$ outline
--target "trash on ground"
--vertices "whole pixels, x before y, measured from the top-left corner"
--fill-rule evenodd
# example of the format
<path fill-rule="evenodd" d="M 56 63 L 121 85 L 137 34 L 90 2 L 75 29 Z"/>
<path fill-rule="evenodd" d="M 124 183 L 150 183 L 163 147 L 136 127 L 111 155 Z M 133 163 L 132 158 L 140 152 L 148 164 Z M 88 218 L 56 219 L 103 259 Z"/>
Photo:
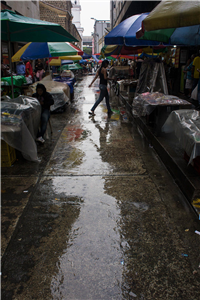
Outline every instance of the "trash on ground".
<path fill-rule="evenodd" d="M 137 295 L 132 292 L 130 292 L 129 295 L 133 297 L 137 297 Z"/>

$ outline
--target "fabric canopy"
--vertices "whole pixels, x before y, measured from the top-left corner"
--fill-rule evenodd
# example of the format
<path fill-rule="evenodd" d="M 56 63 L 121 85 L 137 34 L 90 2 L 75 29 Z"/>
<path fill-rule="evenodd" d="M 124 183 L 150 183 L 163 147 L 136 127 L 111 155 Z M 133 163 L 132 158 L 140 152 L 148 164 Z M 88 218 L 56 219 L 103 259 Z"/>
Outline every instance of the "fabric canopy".
<path fill-rule="evenodd" d="M 173 28 L 191 26 L 200 24 L 200 1 L 176 1 L 173 0 L 169 1 L 161 1 L 143 21 L 142 26 L 144 31 L 149 31 L 168 28 Z"/>
<path fill-rule="evenodd" d="M 136 32 L 140 29 L 142 21 L 147 17 L 149 13 L 144 13 L 142 14 L 134 15 L 126 19 L 118 25 L 111 31 L 106 35 L 104 39 L 105 41 L 105 45 L 114 45 L 139 46 L 158 45 L 159 43 L 154 41 L 140 40 L 139 41 L 136 37 Z"/>
<path fill-rule="evenodd" d="M 69 43 L 71 47 L 73 47 L 76 51 L 77 49 L 77 55 L 78 55 L 82 56 L 84 52 L 78 47 L 71 43 Z"/>
<path fill-rule="evenodd" d="M 16 62 L 22 60 L 27 60 L 32 59 L 32 60 L 40 58 L 56 57 L 59 56 L 77 55 L 77 50 L 73 47 L 67 42 L 54 43 L 50 43 L 46 42 L 42 43 L 33 42 L 33 43 L 30 42 L 21 48 L 12 58 L 12 62 Z"/>
<path fill-rule="evenodd" d="M 152 40 L 166 43 L 170 45 L 179 45 L 196 46 L 200 45 L 200 25 L 193 25 L 195 26 L 190 26 L 177 28 L 159 29 L 161 30 L 147 31 L 143 32 L 142 30 L 139 30 L 136 35 L 138 39 L 139 38 L 143 39 L 143 40 L 147 39 L 147 40 L 151 39 Z"/>
<path fill-rule="evenodd" d="M 51 42 L 64 42 L 68 41 L 69 42 L 78 41 L 60 25 L 55 23 L 52 23 L 19 15 L 12 11 L 8 10 L 1 10 L 1 40 L 5 41 L 18 42 L 46 42 L 44 41 Z"/>

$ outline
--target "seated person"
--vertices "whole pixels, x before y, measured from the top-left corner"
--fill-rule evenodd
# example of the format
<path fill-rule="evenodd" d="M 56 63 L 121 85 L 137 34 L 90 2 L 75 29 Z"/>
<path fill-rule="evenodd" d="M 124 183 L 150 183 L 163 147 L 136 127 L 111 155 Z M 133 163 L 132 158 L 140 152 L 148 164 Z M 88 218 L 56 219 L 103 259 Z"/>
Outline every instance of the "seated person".
<path fill-rule="evenodd" d="M 33 94 L 32 97 L 37 98 L 41 105 L 42 110 L 41 115 L 41 120 L 40 129 L 38 132 L 37 138 L 36 141 L 43 143 L 45 142 L 44 137 L 44 135 L 46 131 L 48 121 L 50 117 L 50 106 L 54 104 L 54 102 L 53 98 L 50 93 L 47 92 L 45 86 L 42 84 L 38 83 L 36 89 L 36 93 Z"/>
<path fill-rule="evenodd" d="M 17 75 L 21 75 L 25 76 L 26 75 L 25 64 L 23 62 L 19 62 L 16 67 L 16 71 Z"/>

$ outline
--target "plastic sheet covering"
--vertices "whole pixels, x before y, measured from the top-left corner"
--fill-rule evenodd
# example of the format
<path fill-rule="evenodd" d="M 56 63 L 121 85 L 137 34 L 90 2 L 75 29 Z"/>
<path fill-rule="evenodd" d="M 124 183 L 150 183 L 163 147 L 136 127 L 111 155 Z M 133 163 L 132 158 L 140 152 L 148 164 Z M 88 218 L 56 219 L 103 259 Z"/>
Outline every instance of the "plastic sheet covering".
<path fill-rule="evenodd" d="M 24 96 L 20 96 L 17 98 L 11 99 L 7 99 L 1 102 L 1 138 L 8 144 L 12 147 L 20 151 L 25 159 L 37 162 L 38 161 L 37 152 L 37 148 L 35 140 L 40 123 L 41 111 L 41 107 L 39 102 L 35 98 Z"/>
<path fill-rule="evenodd" d="M 191 104 L 185 100 L 183 100 L 175 96 L 171 95 L 166 95 L 162 93 L 157 92 L 153 93 L 145 92 L 147 93 L 140 94 L 136 96 L 133 100 L 132 105 L 132 112 L 134 116 L 138 116 L 139 117 L 149 115 L 152 113 L 157 106 L 169 106 L 188 105 L 190 106 Z"/>
<path fill-rule="evenodd" d="M 52 96 L 54 100 L 54 105 L 51 106 L 50 109 L 52 112 L 57 110 L 63 107 L 69 102 L 70 98 L 70 88 L 65 83 L 61 82 L 57 82 L 51 79 L 51 75 L 47 76 L 40 81 L 36 82 L 32 85 L 31 86 L 32 92 L 35 93 L 37 84 L 39 83 L 43 84 L 46 88 L 47 92 L 49 92 Z"/>
<path fill-rule="evenodd" d="M 120 80 L 120 79 L 124 79 L 129 78 L 130 72 L 129 74 L 130 67 L 128 66 L 114 66 L 116 67 L 111 67 L 110 71 L 109 69 L 109 73 L 108 77 L 110 78 L 114 78 Z"/>
<path fill-rule="evenodd" d="M 168 90 L 167 85 L 165 72 L 163 63 L 157 58 L 150 58 L 143 61 L 141 67 L 137 86 L 136 90 L 136 94 L 139 94 L 147 92 L 160 92 L 166 94 L 168 94 Z"/>
<path fill-rule="evenodd" d="M 162 128 L 162 131 L 166 133 L 174 132 L 177 138 L 178 138 L 179 144 L 185 151 L 190 158 L 189 163 L 190 164 L 195 157 L 200 156 L 200 112 L 196 110 L 191 109 L 191 110 L 184 109 L 182 110 L 172 111 Z"/>
<path fill-rule="evenodd" d="M 74 79 L 74 74 L 72 77 L 64 76 L 64 74 L 67 74 L 63 72 L 65 71 L 62 72 L 63 75 L 59 76 L 55 77 L 53 80 L 57 82 L 61 82 L 67 85 L 70 89 L 70 93 L 72 94 L 74 90 L 74 85 L 76 81 L 75 77 Z M 72 74 L 74 73 L 69 70 Z"/>

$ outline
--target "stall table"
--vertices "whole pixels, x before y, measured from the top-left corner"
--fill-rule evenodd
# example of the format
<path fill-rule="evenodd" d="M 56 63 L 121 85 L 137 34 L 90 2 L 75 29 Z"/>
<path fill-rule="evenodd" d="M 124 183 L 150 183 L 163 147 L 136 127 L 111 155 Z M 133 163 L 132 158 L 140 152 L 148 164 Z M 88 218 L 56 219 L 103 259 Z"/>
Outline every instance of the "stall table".
<path fill-rule="evenodd" d="M 200 112 L 196 110 L 192 109 L 189 110 L 185 109 L 171 112 L 161 130 L 166 133 L 174 132 L 179 142 L 180 147 L 185 150 L 185 158 L 189 164 L 193 164 L 193 165 L 200 174 Z"/>
<path fill-rule="evenodd" d="M 147 93 L 140 94 L 133 99 L 132 107 L 132 111 L 133 115 L 138 116 L 145 116 L 146 120 L 146 123 L 153 126 L 155 133 L 157 136 L 161 134 L 161 129 L 166 120 L 171 112 L 175 110 L 184 109 L 188 109 L 192 108 L 192 104 L 185 100 L 183 100 L 175 96 L 171 95 L 166 95 L 158 92 L 152 93 L 147 92 Z"/>
<path fill-rule="evenodd" d="M 40 123 L 41 111 L 41 107 L 39 101 L 31 97 L 21 96 L 14 99 L 7 99 L 1 102 L 1 139 L 5 141 L 9 145 L 14 148 L 20 151 L 26 159 L 33 161 L 38 161 L 37 153 L 37 149 L 35 141 Z"/>

